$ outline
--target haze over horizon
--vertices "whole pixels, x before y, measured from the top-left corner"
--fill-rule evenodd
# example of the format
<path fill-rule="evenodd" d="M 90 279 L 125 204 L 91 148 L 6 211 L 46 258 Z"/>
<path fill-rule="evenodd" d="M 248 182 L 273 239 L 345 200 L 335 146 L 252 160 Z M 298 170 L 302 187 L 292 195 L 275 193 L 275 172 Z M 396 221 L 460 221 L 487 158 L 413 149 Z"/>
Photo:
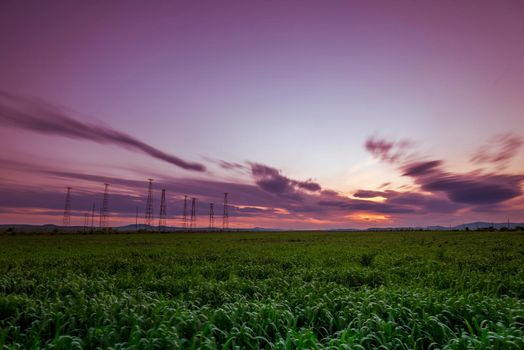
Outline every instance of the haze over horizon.
<path fill-rule="evenodd" d="M 471 221 L 524 222 L 524 137 L 524 1 L 442 1 L 436 2 L 346 1 L 236 1 L 76 2 L 2 1 L 0 5 L 0 139 L 2 171 L 0 177 L 0 223 L 61 224 L 66 186 L 72 186 L 72 225 L 82 225 L 94 201 L 100 207 L 104 183 L 110 183 L 110 225 L 116 226 L 134 223 L 136 206 L 144 216 L 148 177 L 154 180 L 154 217 L 158 218 L 160 190 L 166 188 L 168 225 L 180 225 L 183 195 L 198 198 L 198 226 L 206 226 L 209 203 L 214 202 L 216 218 L 221 215 L 223 192 L 230 193 L 230 226 L 311 229 L 383 226 L 451 226 Z"/>

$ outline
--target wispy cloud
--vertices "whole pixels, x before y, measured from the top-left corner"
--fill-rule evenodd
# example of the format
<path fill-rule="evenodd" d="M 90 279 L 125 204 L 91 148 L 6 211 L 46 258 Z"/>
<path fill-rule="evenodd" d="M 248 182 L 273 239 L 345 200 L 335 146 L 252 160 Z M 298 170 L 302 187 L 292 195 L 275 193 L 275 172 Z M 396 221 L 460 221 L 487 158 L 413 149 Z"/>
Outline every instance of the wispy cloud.
<path fill-rule="evenodd" d="M 486 163 L 498 164 L 503 167 L 516 155 L 520 148 L 524 144 L 524 140 L 520 137 L 509 133 L 497 135 L 490 140 L 487 144 L 480 147 L 476 152 L 471 159 L 472 162 L 477 164 Z"/>
<path fill-rule="evenodd" d="M 406 157 L 408 150 L 413 146 L 413 142 L 408 140 L 392 141 L 374 136 L 367 138 L 364 146 L 366 150 L 372 154 L 375 158 L 388 162 L 392 163 L 396 163 L 402 160 Z"/>
<path fill-rule="evenodd" d="M 7 126 L 28 130 L 43 134 L 60 136 L 75 139 L 81 139 L 103 144 L 111 144 L 137 151 L 187 170 L 202 172 L 206 170 L 205 166 L 199 163 L 186 161 L 178 157 L 160 150 L 130 135 L 108 127 L 80 121 L 72 117 L 73 113 L 63 108 L 42 101 L 18 96 L 5 92 L 0 91 L 0 124 Z"/>

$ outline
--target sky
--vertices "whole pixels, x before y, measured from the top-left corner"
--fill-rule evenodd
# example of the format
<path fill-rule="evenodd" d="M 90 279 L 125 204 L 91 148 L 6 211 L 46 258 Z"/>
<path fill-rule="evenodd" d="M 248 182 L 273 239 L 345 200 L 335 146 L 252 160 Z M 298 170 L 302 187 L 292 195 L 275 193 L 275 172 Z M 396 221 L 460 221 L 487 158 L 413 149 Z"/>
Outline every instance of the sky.
<path fill-rule="evenodd" d="M 302 229 L 390 227 L 441 225 L 449 226 L 478 220 L 492 222 L 524 222 L 524 1 L 485 1 L 99 1 L 79 2 L 58 0 L 50 2 L 4 0 L 0 6 L 0 224 L 28 223 L 33 224 L 62 224 L 67 186 L 71 188 L 71 225 L 83 225 L 85 214 L 101 206 L 104 183 L 109 183 L 109 218 L 111 226 L 134 224 L 137 207 L 141 224 L 144 220 L 148 177 L 153 179 L 154 218 L 158 220 L 161 189 L 166 189 L 167 225 L 181 225 L 184 195 L 197 198 L 197 226 L 208 226 L 209 204 L 214 202 L 216 221 L 220 226 L 224 191 L 229 193 L 230 226 Z"/>

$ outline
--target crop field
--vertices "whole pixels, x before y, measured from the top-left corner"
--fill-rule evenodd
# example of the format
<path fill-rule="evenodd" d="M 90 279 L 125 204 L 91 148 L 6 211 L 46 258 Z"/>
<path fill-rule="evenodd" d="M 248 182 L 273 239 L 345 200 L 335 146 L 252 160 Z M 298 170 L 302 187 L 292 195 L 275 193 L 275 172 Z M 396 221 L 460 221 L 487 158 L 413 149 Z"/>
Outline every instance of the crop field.
<path fill-rule="evenodd" d="M 172 234 L 0 235 L 0 348 L 9 349 L 124 349 L 177 348 L 198 349 L 292 349 L 301 348 L 374 349 L 524 349 L 524 234 L 519 232 L 371 232 L 362 233 L 290 232 L 286 233 L 176 233 Z"/>

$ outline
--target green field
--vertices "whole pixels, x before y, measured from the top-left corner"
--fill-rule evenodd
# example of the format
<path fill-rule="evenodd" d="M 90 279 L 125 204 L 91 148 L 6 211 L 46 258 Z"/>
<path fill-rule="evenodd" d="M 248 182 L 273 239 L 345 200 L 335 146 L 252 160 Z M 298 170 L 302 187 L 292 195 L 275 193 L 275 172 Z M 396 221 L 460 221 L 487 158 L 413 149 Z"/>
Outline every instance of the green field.
<path fill-rule="evenodd" d="M 217 233 L 54 235 L 32 235 L 0 236 L 0 349 L 30 349 L 34 348 L 67 349 L 122 348 L 289 349 L 297 348 L 384 349 L 524 349 L 524 234 L 517 232 L 456 232 L 362 233 L 295 232 L 291 233 Z"/>

